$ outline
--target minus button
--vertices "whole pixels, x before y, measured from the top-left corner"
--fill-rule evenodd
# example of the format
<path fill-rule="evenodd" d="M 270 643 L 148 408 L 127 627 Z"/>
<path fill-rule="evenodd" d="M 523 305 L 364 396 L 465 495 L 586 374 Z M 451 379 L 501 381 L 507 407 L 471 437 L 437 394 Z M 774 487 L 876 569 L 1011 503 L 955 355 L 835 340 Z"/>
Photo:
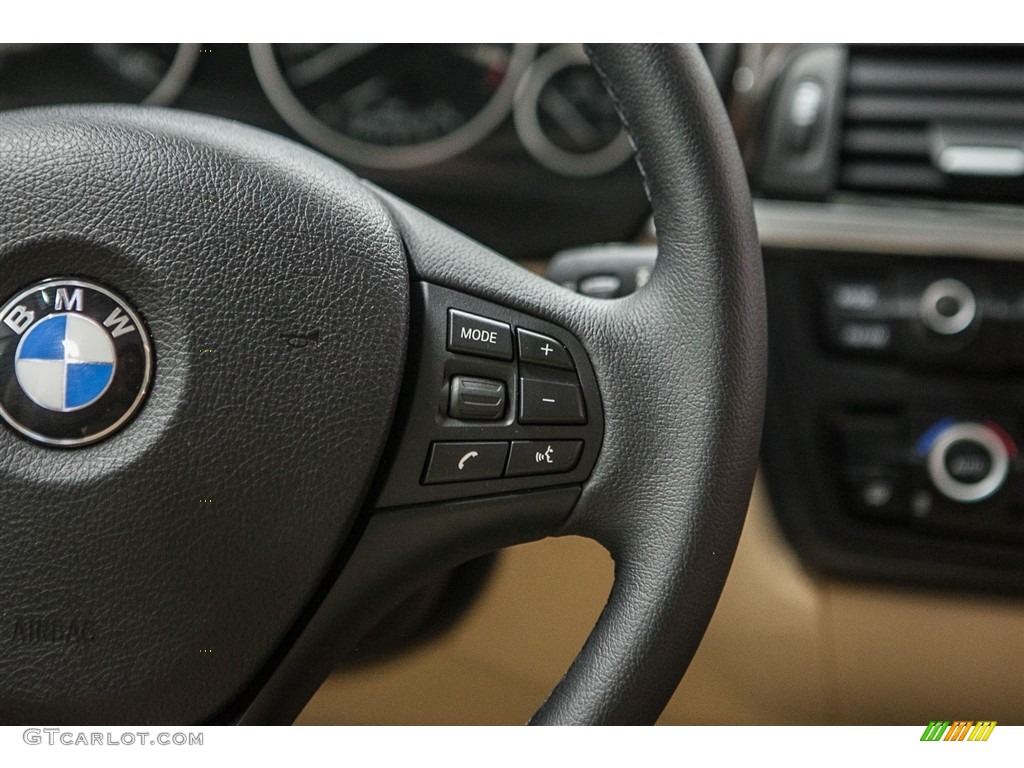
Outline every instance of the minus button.
<path fill-rule="evenodd" d="M 524 424 L 586 424 L 586 414 L 583 397 L 580 387 L 576 384 L 525 378 L 520 378 L 520 406 L 519 421 Z"/>

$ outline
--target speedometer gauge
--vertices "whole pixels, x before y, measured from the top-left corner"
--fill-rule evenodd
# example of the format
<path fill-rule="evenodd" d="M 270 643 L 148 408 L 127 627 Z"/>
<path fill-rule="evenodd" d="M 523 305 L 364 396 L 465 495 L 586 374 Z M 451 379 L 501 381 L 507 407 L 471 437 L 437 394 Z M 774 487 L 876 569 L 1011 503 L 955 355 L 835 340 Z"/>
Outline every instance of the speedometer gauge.
<path fill-rule="evenodd" d="M 186 86 L 199 58 L 200 44 L 113 43 L 109 44 L 0 44 L 0 109 L 65 103 L 102 102 L 132 102 L 153 105 L 169 105 L 176 99 Z"/>
<path fill-rule="evenodd" d="M 476 43 L 435 45 L 365 44 L 253 44 L 250 49 L 254 67 L 267 96 L 285 121 L 311 144 L 343 160 L 367 167 L 406 169 L 446 160 L 481 141 L 509 115 L 517 82 L 534 56 L 534 45 Z"/>

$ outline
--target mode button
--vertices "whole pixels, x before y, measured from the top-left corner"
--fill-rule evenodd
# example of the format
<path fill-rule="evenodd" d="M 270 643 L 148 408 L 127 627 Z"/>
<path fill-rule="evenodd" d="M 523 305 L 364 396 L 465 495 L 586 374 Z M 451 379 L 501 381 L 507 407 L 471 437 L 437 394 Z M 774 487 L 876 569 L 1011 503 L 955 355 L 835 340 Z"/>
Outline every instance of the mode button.
<path fill-rule="evenodd" d="M 483 317 L 474 315 L 455 309 L 449 309 L 448 340 L 447 347 L 450 351 L 505 360 L 511 360 L 513 356 L 511 325 Z"/>

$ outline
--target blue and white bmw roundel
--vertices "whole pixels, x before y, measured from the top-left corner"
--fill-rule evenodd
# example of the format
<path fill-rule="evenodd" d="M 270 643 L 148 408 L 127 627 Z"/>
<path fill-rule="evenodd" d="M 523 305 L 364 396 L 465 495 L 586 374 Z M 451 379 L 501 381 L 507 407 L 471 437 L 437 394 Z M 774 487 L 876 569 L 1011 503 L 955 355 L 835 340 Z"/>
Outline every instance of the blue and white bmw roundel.
<path fill-rule="evenodd" d="M 16 378 L 27 396 L 40 406 L 54 411 L 67 412 L 87 407 L 98 400 L 108 389 L 114 377 L 116 362 L 114 345 L 109 334 L 99 323 L 85 316 L 67 313 L 49 316 L 36 324 L 23 336 L 16 354 Z"/>
<path fill-rule="evenodd" d="M 142 319 L 127 301 L 105 286 L 77 278 L 55 278 L 40 282 L 20 292 L 0 306 L 0 419 L 23 437 L 53 447 L 76 447 L 93 443 L 117 432 L 139 411 L 149 391 L 153 366 L 152 346 Z"/>

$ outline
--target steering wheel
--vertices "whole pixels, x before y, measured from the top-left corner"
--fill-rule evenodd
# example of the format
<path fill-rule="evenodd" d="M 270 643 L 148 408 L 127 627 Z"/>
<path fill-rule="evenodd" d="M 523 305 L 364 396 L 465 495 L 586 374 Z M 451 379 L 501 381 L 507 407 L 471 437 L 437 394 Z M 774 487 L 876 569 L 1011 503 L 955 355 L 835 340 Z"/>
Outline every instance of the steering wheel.
<path fill-rule="evenodd" d="M 583 297 L 535 276 L 303 147 L 250 127 L 173 110 L 106 106 L 54 108 L 5 113 L 0 120 L 0 396 L 7 428 L 0 429 L 0 720 L 7 723 L 289 723 L 338 661 L 385 613 L 425 580 L 491 550 L 552 535 L 580 535 L 600 541 L 615 559 L 615 582 L 607 604 L 579 656 L 532 720 L 539 724 L 651 723 L 665 706 L 702 638 L 731 564 L 755 472 L 763 404 L 765 327 L 760 254 L 744 172 L 720 98 L 696 47 L 601 45 L 588 50 L 636 146 L 659 233 L 659 263 L 648 285 L 630 297 L 607 302 Z"/>

